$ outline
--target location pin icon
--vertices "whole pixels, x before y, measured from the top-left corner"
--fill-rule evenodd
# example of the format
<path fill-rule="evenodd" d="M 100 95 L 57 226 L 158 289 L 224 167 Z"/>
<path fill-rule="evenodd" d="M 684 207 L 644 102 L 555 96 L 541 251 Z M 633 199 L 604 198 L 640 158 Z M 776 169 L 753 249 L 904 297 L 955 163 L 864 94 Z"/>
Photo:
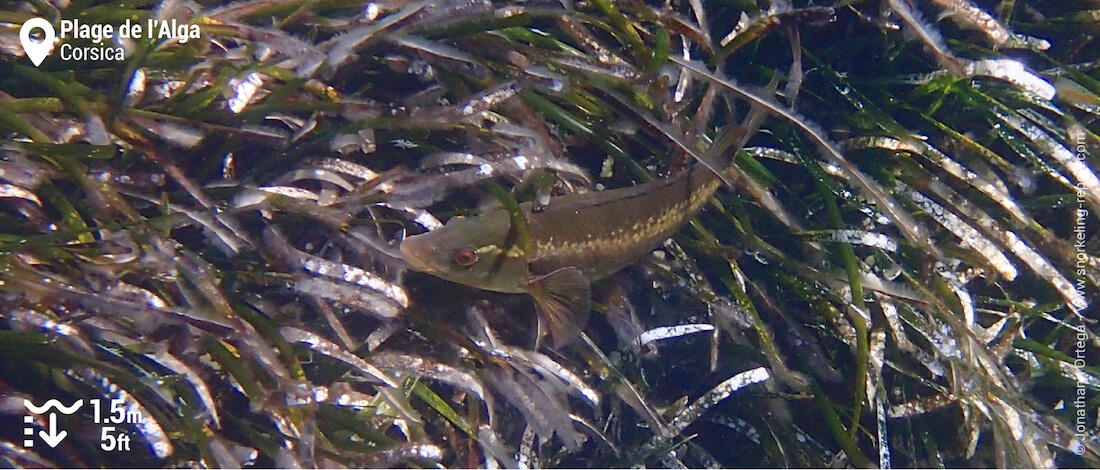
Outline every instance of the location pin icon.
<path fill-rule="evenodd" d="M 40 17 L 36 17 L 25 22 L 20 29 L 20 41 L 23 48 L 27 55 L 35 66 L 39 66 L 51 50 L 55 39 L 55 31 L 51 23 L 45 19 Z M 43 41 L 38 42 L 32 40 L 30 36 L 33 29 L 40 28 L 44 31 Z"/>

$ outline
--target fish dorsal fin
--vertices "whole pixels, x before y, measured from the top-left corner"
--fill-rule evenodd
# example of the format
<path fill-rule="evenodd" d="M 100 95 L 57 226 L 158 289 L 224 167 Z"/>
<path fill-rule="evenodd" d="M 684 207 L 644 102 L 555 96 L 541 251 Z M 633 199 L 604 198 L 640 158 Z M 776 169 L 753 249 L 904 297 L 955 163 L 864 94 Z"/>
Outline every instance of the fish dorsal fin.
<path fill-rule="evenodd" d="M 561 347 L 578 337 L 587 321 L 591 304 L 591 286 L 589 281 L 577 267 L 564 267 L 556 270 L 548 274 L 532 278 L 527 285 L 528 292 L 534 299 L 542 319 L 549 325 L 555 347 Z"/>

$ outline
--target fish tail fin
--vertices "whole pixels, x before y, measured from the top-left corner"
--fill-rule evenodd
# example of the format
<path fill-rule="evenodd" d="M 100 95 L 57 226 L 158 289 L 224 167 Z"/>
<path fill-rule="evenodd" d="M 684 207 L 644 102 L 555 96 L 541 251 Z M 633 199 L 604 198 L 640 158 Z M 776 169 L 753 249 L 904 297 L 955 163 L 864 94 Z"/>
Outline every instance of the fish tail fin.
<path fill-rule="evenodd" d="M 736 155 L 753 135 L 758 131 L 768 114 L 768 109 L 764 106 L 757 103 L 753 103 L 749 112 L 741 123 L 728 125 L 720 131 L 703 157 L 710 168 L 724 170 L 731 166 Z M 779 78 L 777 74 L 762 91 L 761 95 L 769 99 L 773 99 L 779 83 Z"/>

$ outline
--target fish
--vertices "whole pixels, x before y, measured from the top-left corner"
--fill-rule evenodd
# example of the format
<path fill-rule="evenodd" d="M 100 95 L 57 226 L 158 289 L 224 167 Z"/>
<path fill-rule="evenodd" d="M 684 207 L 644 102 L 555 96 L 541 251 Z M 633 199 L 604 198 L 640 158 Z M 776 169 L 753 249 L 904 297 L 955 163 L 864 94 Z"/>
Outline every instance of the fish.
<path fill-rule="evenodd" d="M 591 283 L 605 278 L 636 261 L 672 236 L 704 207 L 724 182 L 711 168 L 726 169 L 732 162 L 732 157 L 758 128 L 762 118 L 762 112 L 754 108 L 743 124 L 728 126 L 720 136 L 722 149 L 736 143 L 720 166 L 697 164 L 673 177 L 628 187 L 553 197 L 544 205 L 538 206 L 528 201 L 518 205 L 526 224 L 531 244 L 520 243 L 511 212 L 502 207 L 490 209 L 477 215 L 452 217 L 442 228 L 405 238 L 399 248 L 409 268 L 453 282 L 495 292 L 530 295 L 549 329 L 555 347 L 560 348 L 578 337 L 588 319 L 591 302 Z"/>

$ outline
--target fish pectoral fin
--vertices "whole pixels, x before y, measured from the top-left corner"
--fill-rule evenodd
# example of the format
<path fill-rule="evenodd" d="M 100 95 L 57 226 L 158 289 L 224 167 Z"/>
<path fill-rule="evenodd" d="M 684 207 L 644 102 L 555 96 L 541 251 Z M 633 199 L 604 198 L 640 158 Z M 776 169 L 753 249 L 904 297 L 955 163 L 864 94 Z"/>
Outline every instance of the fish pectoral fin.
<path fill-rule="evenodd" d="M 578 337 L 588 319 L 591 302 L 591 286 L 589 281 L 580 270 L 574 267 L 564 267 L 545 275 L 534 277 L 528 281 L 527 288 L 528 292 L 534 299 L 540 314 L 549 326 L 555 347 L 561 347 Z"/>

